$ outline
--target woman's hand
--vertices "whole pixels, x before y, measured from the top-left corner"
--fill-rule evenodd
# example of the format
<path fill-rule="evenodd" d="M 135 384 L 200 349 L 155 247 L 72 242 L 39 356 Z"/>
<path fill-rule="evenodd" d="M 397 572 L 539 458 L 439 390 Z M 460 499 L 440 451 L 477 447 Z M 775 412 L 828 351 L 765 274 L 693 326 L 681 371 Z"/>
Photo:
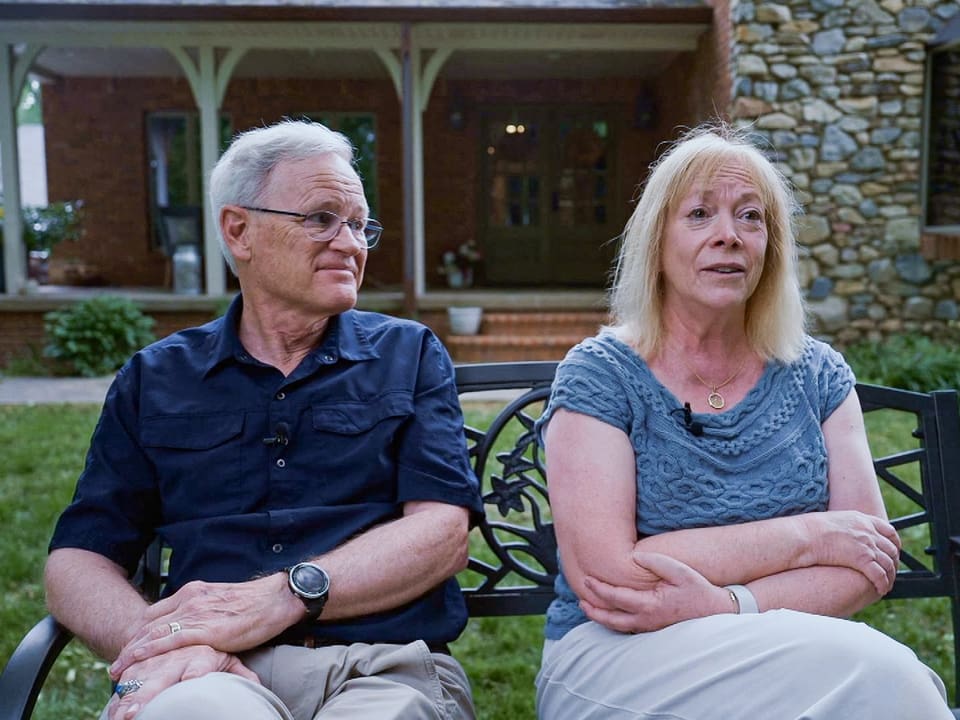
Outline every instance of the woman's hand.
<path fill-rule="evenodd" d="M 811 558 L 809 564 L 848 567 L 861 573 L 872 583 L 881 597 L 889 592 L 895 580 L 901 543 L 898 534 L 890 523 L 880 518 L 862 512 L 850 510 L 833 510 L 801 516 L 810 538 Z"/>
<path fill-rule="evenodd" d="M 612 630 L 627 633 L 654 631 L 681 621 L 735 610 L 727 590 L 713 585 L 699 573 L 683 563 L 661 554 L 636 551 L 632 558 L 640 573 L 648 579 L 639 587 L 614 586 L 589 575 L 584 581 L 590 597 L 581 600 L 581 607 L 588 618 Z"/>

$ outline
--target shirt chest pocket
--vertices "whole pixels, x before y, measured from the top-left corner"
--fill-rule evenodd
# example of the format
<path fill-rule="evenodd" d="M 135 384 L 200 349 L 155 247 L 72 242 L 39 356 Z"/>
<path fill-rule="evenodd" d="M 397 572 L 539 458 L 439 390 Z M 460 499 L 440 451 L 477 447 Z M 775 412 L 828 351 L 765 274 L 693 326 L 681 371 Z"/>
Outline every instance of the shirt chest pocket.
<path fill-rule="evenodd" d="M 239 512 L 259 499 L 255 489 L 242 484 L 244 413 L 226 413 L 153 417 L 141 423 L 141 443 L 154 465 L 161 490 L 164 517 L 167 522 Z"/>
<path fill-rule="evenodd" d="M 404 426 L 415 412 L 411 393 L 393 392 L 363 401 L 345 401 L 334 403 L 314 404 L 311 409 L 313 437 L 316 444 L 315 465 L 320 471 L 323 502 L 335 504 L 345 504 L 359 502 L 394 502 L 396 497 L 397 471 L 397 449 L 402 441 Z"/>

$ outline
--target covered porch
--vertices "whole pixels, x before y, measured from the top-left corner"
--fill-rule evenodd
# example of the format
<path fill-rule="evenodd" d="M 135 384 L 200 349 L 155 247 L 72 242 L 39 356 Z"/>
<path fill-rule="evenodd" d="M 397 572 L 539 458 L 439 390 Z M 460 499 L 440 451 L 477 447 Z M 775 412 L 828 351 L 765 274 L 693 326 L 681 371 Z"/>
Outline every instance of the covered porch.
<path fill-rule="evenodd" d="M 66 267 L 85 267 L 87 285 L 137 295 L 148 310 L 187 305 L 214 308 L 236 288 L 219 254 L 205 183 L 225 141 L 236 132 L 286 117 L 312 117 L 342 130 L 355 142 L 371 208 L 387 230 L 370 262 L 360 305 L 439 323 L 450 304 L 477 304 L 492 312 L 598 310 L 610 263 L 635 190 L 661 142 L 679 125 L 689 125 L 726 107 L 730 96 L 725 37 L 729 24 L 727 4 L 694 1 L 633 4 L 601 1 L 509 3 L 338 3 L 133 5 L 115 2 L 0 4 L 0 145 L 6 213 L 1 307 L 46 307 L 88 292 L 72 285 Z M 53 250 L 50 288 L 29 283 L 19 213 L 19 182 L 14 110 L 23 82 L 31 75 L 41 79 L 49 199 L 85 201 L 84 238 Z M 164 214 L 185 207 L 195 209 L 200 275 L 189 297 L 176 297 L 171 244 L 162 231 Z M 459 276 L 444 262 L 453 252 Z"/>

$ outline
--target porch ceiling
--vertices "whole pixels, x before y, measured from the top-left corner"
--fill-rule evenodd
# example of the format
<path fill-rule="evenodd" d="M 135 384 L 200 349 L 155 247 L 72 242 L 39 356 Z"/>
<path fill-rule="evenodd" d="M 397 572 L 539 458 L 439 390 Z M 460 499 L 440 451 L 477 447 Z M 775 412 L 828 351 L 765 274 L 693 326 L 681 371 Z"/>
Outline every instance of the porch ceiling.
<path fill-rule="evenodd" d="M 676 51 L 600 51 L 526 50 L 506 51 L 460 50 L 454 52 L 444 66 L 442 75 L 452 79 L 486 79 L 563 78 L 586 79 L 601 77 L 641 77 L 654 76 L 663 70 L 676 55 Z M 163 48 L 101 47 L 47 47 L 34 62 L 34 70 L 45 77 L 174 77 L 183 75 L 182 69 L 171 54 Z M 245 78 L 294 77 L 327 77 L 368 79 L 385 78 L 387 74 L 383 64 L 373 53 L 363 50 L 283 50 L 251 49 L 239 63 L 232 77 Z"/>

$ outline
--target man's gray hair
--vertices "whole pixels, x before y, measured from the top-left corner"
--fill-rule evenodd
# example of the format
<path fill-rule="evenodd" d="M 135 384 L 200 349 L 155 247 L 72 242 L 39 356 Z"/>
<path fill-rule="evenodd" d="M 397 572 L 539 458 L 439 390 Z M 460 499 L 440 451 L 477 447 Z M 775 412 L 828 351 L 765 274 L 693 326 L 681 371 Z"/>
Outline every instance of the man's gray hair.
<path fill-rule="evenodd" d="M 284 120 L 270 126 L 248 130 L 238 135 L 216 164 L 211 174 L 209 191 L 213 222 L 217 229 L 221 251 L 232 272 L 237 275 L 236 263 L 220 231 L 220 212 L 227 205 L 257 206 L 274 167 L 281 162 L 303 160 L 323 154 L 334 154 L 352 164 L 354 160 L 354 149 L 349 139 L 319 123 L 302 120 Z"/>

